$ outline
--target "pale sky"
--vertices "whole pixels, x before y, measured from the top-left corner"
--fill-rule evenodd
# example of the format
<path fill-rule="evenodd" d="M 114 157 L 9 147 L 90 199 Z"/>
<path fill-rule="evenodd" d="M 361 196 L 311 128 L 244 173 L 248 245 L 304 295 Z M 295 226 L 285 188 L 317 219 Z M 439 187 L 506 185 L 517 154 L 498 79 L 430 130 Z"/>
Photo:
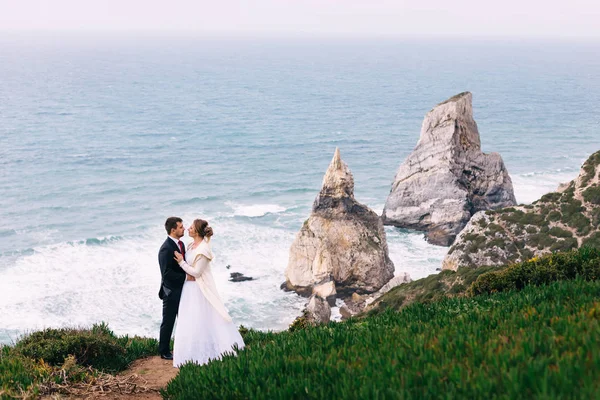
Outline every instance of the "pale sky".
<path fill-rule="evenodd" d="M 450 35 L 473 37 L 518 37 L 587 38 L 600 39 L 600 0 L 337 0 L 122 0 L 0 0 L 0 31 L 73 31 L 153 31 L 164 32 L 195 31 L 201 33 L 235 35 L 253 34 L 267 35 L 435 36 Z"/>

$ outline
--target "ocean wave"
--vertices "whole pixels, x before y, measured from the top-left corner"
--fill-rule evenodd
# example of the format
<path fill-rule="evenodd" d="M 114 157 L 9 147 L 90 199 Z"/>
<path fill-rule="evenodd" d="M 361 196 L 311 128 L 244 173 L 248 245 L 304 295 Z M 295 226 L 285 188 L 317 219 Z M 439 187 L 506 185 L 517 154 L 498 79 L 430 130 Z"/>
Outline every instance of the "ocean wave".
<path fill-rule="evenodd" d="M 544 171 L 535 171 L 524 173 L 517 175 L 518 176 L 526 177 L 541 176 L 550 176 L 559 175 L 563 176 L 564 174 L 568 173 L 573 175 L 572 179 L 576 179 L 575 178 L 579 170 L 578 168 L 557 168 L 559 169 Z"/>
<path fill-rule="evenodd" d="M 264 195 L 271 196 L 283 194 L 285 195 L 292 194 L 300 194 L 311 193 L 316 194 L 320 190 L 317 188 L 291 188 L 287 189 L 283 188 L 267 188 L 269 189 L 255 190 L 249 191 L 248 194 L 250 196 L 259 196 Z"/>
<path fill-rule="evenodd" d="M 35 250 L 32 248 L 27 248 L 25 249 L 17 250 L 13 250 L 7 251 L 0 253 L 0 258 L 4 257 L 25 256 L 34 254 Z"/>
<path fill-rule="evenodd" d="M 230 207 L 234 210 L 233 216 L 252 217 L 260 217 L 264 216 L 268 214 L 274 214 L 283 212 L 287 210 L 287 208 L 276 204 L 262 204 L 244 205 L 227 202 L 226 205 Z"/>
<path fill-rule="evenodd" d="M 124 238 L 121 236 L 107 236 L 109 237 L 89 238 L 83 241 L 81 241 L 77 242 L 80 244 L 84 244 L 89 246 L 93 246 L 102 245 L 108 244 L 123 240 Z"/>

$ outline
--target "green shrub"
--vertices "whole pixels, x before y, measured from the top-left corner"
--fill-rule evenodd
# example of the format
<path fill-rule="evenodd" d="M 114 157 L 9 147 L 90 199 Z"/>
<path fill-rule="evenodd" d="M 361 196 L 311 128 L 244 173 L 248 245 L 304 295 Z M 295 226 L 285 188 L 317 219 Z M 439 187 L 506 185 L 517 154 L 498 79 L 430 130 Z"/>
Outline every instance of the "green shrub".
<path fill-rule="evenodd" d="M 564 217 L 568 218 L 575 214 L 581 213 L 581 212 L 585 210 L 583 209 L 581 201 L 580 201 L 576 199 L 571 199 L 569 202 L 561 204 L 561 212 L 566 216 Z"/>
<path fill-rule="evenodd" d="M 40 359 L 53 366 L 62 365 L 69 354 L 73 356 L 78 364 L 84 366 L 91 366 L 102 371 L 113 372 L 125 369 L 133 360 L 147 356 L 157 354 L 158 342 L 154 339 L 134 337 L 116 337 L 113 332 L 109 330 L 105 323 L 94 325 L 91 329 L 77 329 L 73 328 L 49 329 L 32 333 L 19 341 L 15 346 L 15 350 L 27 357 L 38 360 Z"/>
<path fill-rule="evenodd" d="M 463 267 L 457 271 L 445 270 L 437 274 L 432 274 L 427 277 L 394 287 L 375 302 L 374 307 L 366 314 L 373 315 L 383 312 L 387 309 L 399 310 L 416 301 L 429 302 L 440 300 L 448 296 L 464 295 L 468 287 L 481 275 L 487 272 L 498 269 L 494 266 L 483 266 L 475 268 Z"/>
<path fill-rule="evenodd" d="M 577 239 L 571 237 L 563 240 L 559 240 L 554 243 L 550 248 L 550 251 L 553 252 L 557 251 L 564 252 L 573 249 L 577 248 L 578 244 Z"/>
<path fill-rule="evenodd" d="M 117 338 L 118 344 L 124 349 L 125 355 L 121 358 L 120 363 L 116 364 L 116 371 L 122 370 L 128 367 L 131 362 L 138 359 L 156 355 L 158 355 L 158 341 L 153 338 L 148 338 L 136 336 L 130 338 L 128 335 Z M 95 368 L 99 368 L 98 366 L 94 366 Z"/>
<path fill-rule="evenodd" d="M 573 234 L 569 231 L 562 229 L 559 227 L 555 226 L 555 227 L 550 228 L 548 233 L 553 236 L 561 238 L 569 238 L 573 237 Z"/>
<path fill-rule="evenodd" d="M 592 247 L 593 248 L 600 249 L 600 232 L 594 232 L 594 233 L 582 241 L 582 246 Z"/>
<path fill-rule="evenodd" d="M 507 222 L 514 223 L 522 225 L 533 225 L 540 226 L 544 224 L 545 220 L 543 216 L 538 214 L 534 212 L 524 212 L 520 210 L 516 210 L 512 213 L 506 213 L 502 214 L 501 218 Z"/>
<path fill-rule="evenodd" d="M 527 245 L 532 247 L 536 247 L 541 250 L 542 249 L 550 247 L 556 240 L 546 234 L 542 233 L 537 233 L 539 234 L 534 234 L 527 237 L 526 240 Z"/>
<path fill-rule="evenodd" d="M 504 232 L 504 228 L 498 224 L 490 223 L 487 227 L 488 230 L 487 230 L 486 234 L 490 236 L 492 236 L 499 232 Z"/>
<path fill-rule="evenodd" d="M 595 204 L 600 204 L 600 187 L 596 186 L 592 186 L 588 188 L 583 192 L 583 196 L 586 202 L 589 202 Z"/>
<path fill-rule="evenodd" d="M 574 185 L 572 181 L 567 190 L 563 191 L 561 199 L 560 198 L 561 203 L 569 203 L 573 201 L 574 197 L 575 186 Z"/>
<path fill-rule="evenodd" d="M 538 232 L 538 228 L 534 226 L 529 226 L 526 228 L 526 232 L 529 234 L 534 234 Z"/>
<path fill-rule="evenodd" d="M 586 209 L 579 200 L 573 199 L 570 202 L 561 204 L 561 208 L 562 214 L 561 221 L 571 227 L 577 230 L 578 234 L 586 235 L 591 231 L 590 221 L 583 213 Z"/>
<path fill-rule="evenodd" d="M 556 211 L 552 211 L 548 214 L 547 219 L 550 221 L 558 221 L 562 218 L 562 214 L 558 211 L 554 210 Z"/>
<path fill-rule="evenodd" d="M 118 370 L 125 356 L 125 351 L 113 335 L 108 334 L 101 329 L 95 327 L 91 330 L 65 328 L 61 329 L 48 329 L 30 334 L 17 343 L 16 348 L 25 356 L 35 359 L 41 359 L 52 365 L 62 365 L 69 355 L 73 355 L 78 363 L 85 366 L 89 365 L 102 370 Z"/>
<path fill-rule="evenodd" d="M 556 192 L 552 192 L 544 195 L 540 198 L 540 201 L 546 203 L 554 203 L 559 201 L 562 195 L 562 193 Z"/>
<path fill-rule="evenodd" d="M 468 234 L 464 236 L 465 244 L 465 253 L 474 253 L 483 248 L 488 240 L 487 236 L 475 234 Z"/>
<path fill-rule="evenodd" d="M 592 217 L 591 223 L 592 223 L 594 228 L 596 228 L 600 227 L 600 207 L 596 208 L 594 208 L 591 213 L 591 217 Z"/>
<path fill-rule="evenodd" d="M 594 178 L 597 166 L 600 165 L 600 151 L 591 155 L 584 163 L 582 167 L 585 173 L 582 179 L 581 184 L 582 186 L 586 186 L 589 181 Z"/>
<path fill-rule="evenodd" d="M 471 286 L 467 292 L 470 296 L 512 290 L 520 290 L 527 285 L 541 285 L 560 280 L 575 279 L 578 275 L 585 279 L 595 279 L 600 270 L 600 250 L 588 247 L 583 247 L 576 250 L 560 253 L 554 253 L 512 265 L 506 268 L 481 275 Z"/>
<path fill-rule="evenodd" d="M 591 230 L 590 220 L 582 214 L 573 215 L 569 222 L 569 226 L 577 230 L 577 233 L 583 235 L 587 235 Z"/>
<path fill-rule="evenodd" d="M 289 327 L 288 329 L 291 333 L 292 332 L 309 328 L 309 327 L 313 326 L 309 320 L 308 315 L 308 311 L 304 310 L 303 314 L 296 318 Z"/>
<path fill-rule="evenodd" d="M 550 205 L 541 207 L 542 208 L 538 208 L 539 211 L 541 215 L 545 218 L 546 218 L 548 214 L 552 211 L 553 211 L 553 204 Z"/>

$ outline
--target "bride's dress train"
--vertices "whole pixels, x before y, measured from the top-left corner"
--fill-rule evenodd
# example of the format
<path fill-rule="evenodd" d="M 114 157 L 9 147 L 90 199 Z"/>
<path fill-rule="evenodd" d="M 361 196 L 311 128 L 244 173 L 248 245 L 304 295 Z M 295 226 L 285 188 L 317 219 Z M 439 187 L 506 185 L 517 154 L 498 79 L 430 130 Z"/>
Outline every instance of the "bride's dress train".
<path fill-rule="evenodd" d="M 244 346 L 244 342 L 237 328 L 233 323 L 217 292 L 210 268 L 210 262 L 213 257 L 208 243 L 204 241 L 195 249 L 189 249 L 186 253 L 186 261 L 179 264 L 189 274 L 196 277 L 196 281 L 186 281 L 183 287 L 179 307 L 177 324 L 174 341 L 173 366 L 178 367 L 187 362 L 202 364 L 214 359 L 219 359 L 224 352 L 234 352 L 234 346 L 241 350 Z"/>

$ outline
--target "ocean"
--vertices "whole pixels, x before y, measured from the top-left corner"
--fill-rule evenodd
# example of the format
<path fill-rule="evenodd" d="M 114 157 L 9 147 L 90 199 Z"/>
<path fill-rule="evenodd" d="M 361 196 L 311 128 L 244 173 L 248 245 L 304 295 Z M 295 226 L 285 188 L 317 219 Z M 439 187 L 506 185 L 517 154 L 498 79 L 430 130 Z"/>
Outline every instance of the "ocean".
<path fill-rule="evenodd" d="M 518 203 L 529 203 L 576 176 L 583 161 L 600 147 L 600 43 L 437 39 L 200 38 L 196 37 L 31 35 L 7 34 L 0 35 L 0 343 L 12 343 L 25 333 L 46 327 L 87 326 L 104 320 L 116 333 L 157 337 L 161 316 L 157 251 L 165 238 L 164 221 L 170 215 L 182 216 L 186 226 L 195 218 L 207 219 L 213 227 L 214 272 L 219 290 L 236 324 L 263 330 L 284 330 L 302 310 L 306 299 L 281 291 L 290 245 L 310 210 L 336 146 L 354 175 L 356 199 L 381 213 L 397 168 L 417 144 L 423 117 L 436 104 L 462 91 L 473 92 L 474 117 L 479 127 L 483 152 L 500 152 L 512 178 Z M 387 227 L 386 232 L 391 257 L 398 273 L 408 272 L 414 280 L 435 273 L 448 249 L 427 244 L 421 233 Z M 227 281 L 231 272 L 240 272 L 255 279 L 237 283 Z"/>

